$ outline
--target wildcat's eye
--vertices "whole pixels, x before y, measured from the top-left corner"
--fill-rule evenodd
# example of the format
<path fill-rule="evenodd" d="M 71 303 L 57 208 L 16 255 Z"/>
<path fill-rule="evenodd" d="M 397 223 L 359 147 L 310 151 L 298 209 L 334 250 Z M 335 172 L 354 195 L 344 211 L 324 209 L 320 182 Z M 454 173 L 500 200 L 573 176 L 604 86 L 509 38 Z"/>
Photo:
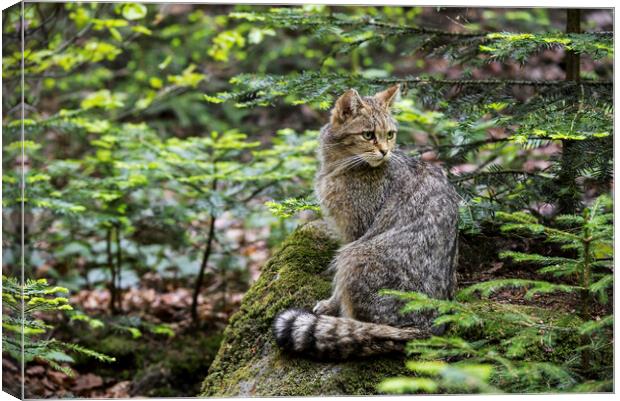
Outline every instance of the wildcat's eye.
<path fill-rule="evenodd" d="M 375 135 L 373 131 L 365 131 L 361 134 L 363 138 L 367 140 L 371 140 L 375 138 Z"/>
<path fill-rule="evenodd" d="M 393 139 L 395 135 L 395 131 L 389 131 L 387 134 L 387 139 L 389 140 Z"/>

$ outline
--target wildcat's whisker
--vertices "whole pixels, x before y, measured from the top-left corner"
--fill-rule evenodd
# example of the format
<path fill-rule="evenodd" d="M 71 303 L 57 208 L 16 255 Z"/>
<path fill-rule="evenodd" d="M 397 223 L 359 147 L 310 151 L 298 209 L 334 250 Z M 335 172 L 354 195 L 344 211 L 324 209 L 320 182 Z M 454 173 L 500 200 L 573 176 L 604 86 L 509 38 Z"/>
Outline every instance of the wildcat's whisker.
<path fill-rule="evenodd" d="M 344 171 L 363 163 L 364 162 L 363 158 L 358 155 L 354 155 L 352 156 L 342 160 L 338 166 L 336 166 L 336 169 L 340 172 Z"/>
<path fill-rule="evenodd" d="M 402 164 L 402 163 L 406 163 L 406 161 L 405 156 L 399 153 L 393 152 L 391 154 L 392 159 L 393 157 L 395 161 Z"/>
<path fill-rule="evenodd" d="M 352 163 L 356 162 L 357 156 L 351 156 L 340 160 L 333 165 L 333 171 L 339 173 L 347 169 Z"/>

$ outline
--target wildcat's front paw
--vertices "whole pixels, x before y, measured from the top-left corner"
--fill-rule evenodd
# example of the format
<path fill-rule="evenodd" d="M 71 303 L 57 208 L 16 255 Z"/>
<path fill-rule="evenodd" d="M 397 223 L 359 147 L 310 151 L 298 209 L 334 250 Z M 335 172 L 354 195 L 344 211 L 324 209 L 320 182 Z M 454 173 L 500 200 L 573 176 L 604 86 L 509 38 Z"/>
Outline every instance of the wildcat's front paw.
<path fill-rule="evenodd" d="M 338 312 L 338 308 L 336 304 L 330 299 L 320 301 L 316 304 L 312 310 L 314 314 L 319 315 L 326 315 L 337 316 Z"/>

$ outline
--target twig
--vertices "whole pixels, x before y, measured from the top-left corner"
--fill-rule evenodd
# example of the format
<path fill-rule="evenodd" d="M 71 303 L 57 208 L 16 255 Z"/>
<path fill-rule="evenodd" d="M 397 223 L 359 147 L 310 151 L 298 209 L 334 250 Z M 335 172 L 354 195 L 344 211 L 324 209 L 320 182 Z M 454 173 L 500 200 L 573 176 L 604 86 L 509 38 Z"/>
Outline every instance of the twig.
<path fill-rule="evenodd" d="M 541 177 L 540 174 L 519 170 L 503 170 L 501 171 L 489 171 L 479 172 L 475 174 L 469 174 L 461 176 L 455 176 L 449 180 L 452 182 L 460 182 L 469 180 L 473 179 L 478 176 L 485 175 L 524 175 L 536 177 Z"/>
<path fill-rule="evenodd" d="M 118 304 L 116 309 L 120 311 L 122 310 L 122 299 L 121 295 L 123 295 L 118 291 L 122 291 L 121 286 L 122 261 L 121 237 L 121 233 L 120 224 L 116 223 L 116 258 L 117 284 L 115 284 L 116 292 L 116 300 Z"/>
<path fill-rule="evenodd" d="M 216 217 L 213 212 L 210 215 L 210 221 L 208 234 L 206 243 L 206 247 L 204 252 L 199 272 L 196 281 L 192 298 L 191 313 L 193 324 L 198 325 L 198 312 L 197 314 L 198 299 L 203 283 L 205 271 L 212 251 L 212 246 L 215 235 L 215 227 Z M 215 192 L 217 185 L 217 179 L 213 179 L 212 188 Z"/>
<path fill-rule="evenodd" d="M 261 13 L 276 23 L 289 22 L 293 20 L 298 20 L 299 25 L 304 25 L 309 27 L 326 25 L 325 20 L 326 18 L 331 25 L 356 27 L 363 26 L 371 26 L 383 29 L 399 31 L 403 33 L 419 35 L 431 35 L 447 37 L 484 37 L 493 32 L 469 31 L 471 32 L 454 32 L 444 31 L 437 29 L 407 25 L 398 25 L 392 24 L 367 17 L 356 20 L 351 19 L 345 20 L 339 17 L 332 15 L 312 20 L 306 15 L 295 16 L 291 15 L 284 15 L 281 19 L 269 13 Z M 584 33 L 599 36 L 613 36 L 613 31 L 592 31 Z M 521 32 L 510 32 L 510 34 L 518 35 Z M 289 25 L 283 26 L 287 28 L 295 28 Z"/>
<path fill-rule="evenodd" d="M 583 80 L 579 82 L 571 82 L 563 80 L 510 80 L 488 79 L 484 80 L 452 79 L 418 78 L 383 78 L 379 79 L 371 79 L 367 82 L 378 84 L 394 84 L 398 83 L 409 84 L 434 84 L 459 85 L 464 86 L 469 85 L 492 86 L 561 86 L 570 87 L 582 85 L 601 86 L 613 86 L 613 81 L 605 80 Z"/>
<path fill-rule="evenodd" d="M 111 247 L 112 241 L 112 229 L 108 227 L 107 231 L 106 246 L 107 261 L 111 272 L 110 289 L 110 301 L 109 306 L 112 313 L 116 314 L 116 270 L 115 265 L 113 260 L 113 256 Z"/>

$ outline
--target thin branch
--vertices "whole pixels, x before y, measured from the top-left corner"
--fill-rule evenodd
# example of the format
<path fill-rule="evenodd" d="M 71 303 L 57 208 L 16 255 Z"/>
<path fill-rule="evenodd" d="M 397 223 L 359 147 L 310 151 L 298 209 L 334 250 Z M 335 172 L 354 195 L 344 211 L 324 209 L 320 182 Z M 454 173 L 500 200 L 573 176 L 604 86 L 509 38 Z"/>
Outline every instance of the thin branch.
<path fill-rule="evenodd" d="M 171 85 L 164 88 L 156 94 L 156 96 L 153 100 L 147 107 L 143 109 L 139 109 L 135 107 L 128 109 L 113 117 L 113 121 L 121 121 L 139 112 L 143 112 L 151 108 L 155 105 L 158 105 L 172 95 L 179 95 L 186 91 L 189 88 L 176 85 Z"/>
<path fill-rule="evenodd" d="M 473 86 L 477 85 L 484 86 L 560 86 L 569 87 L 582 85 L 591 86 L 613 86 L 613 81 L 605 80 L 583 80 L 579 82 L 568 82 L 564 80 L 510 80 L 491 79 L 479 80 L 457 79 L 414 78 L 391 78 L 371 79 L 367 82 L 378 84 L 394 84 L 399 83 L 416 85 L 417 84 L 442 84 L 460 86 Z"/>
<path fill-rule="evenodd" d="M 192 320 L 195 326 L 198 324 L 199 320 L 197 309 L 198 305 L 198 297 L 201 291 L 203 283 L 205 271 L 208 265 L 208 262 L 212 252 L 212 247 L 215 236 L 215 229 L 216 217 L 213 211 L 210 215 L 209 231 L 207 236 L 206 245 L 198 275 L 196 279 L 195 286 L 192 298 L 191 311 Z M 214 179 L 212 185 L 212 190 L 216 191 L 217 185 L 217 179 Z"/>
<path fill-rule="evenodd" d="M 39 30 L 44 29 L 44 26 L 57 16 L 60 7 L 54 7 L 54 11 L 52 12 L 50 16 L 43 20 L 38 26 L 33 28 L 29 30 L 28 29 L 24 30 L 24 36 L 31 36 Z M 14 39 L 21 40 L 21 32 L 15 32 L 14 34 L 10 33 L 3 33 L 2 35 L 8 39 Z M 5 20 L 9 13 L 4 13 L 3 22 L 3 26 L 5 26 Z M 40 17 L 42 17 L 40 9 L 36 7 Z"/>
<path fill-rule="evenodd" d="M 376 27 L 402 31 L 409 34 L 426 35 L 431 35 L 443 37 L 485 37 L 493 32 L 469 31 L 471 32 L 456 32 L 444 31 L 437 29 L 421 27 L 417 27 L 406 25 L 396 25 L 370 19 L 367 19 L 354 25 L 365 25 L 376 26 Z M 614 32 L 612 31 L 591 31 L 583 33 L 598 36 L 613 36 Z M 522 32 L 506 32 L 510 34 L 518 35 Z"/>
<path fill-rule="evenodd" d="M 444 145 L 434 146 L 421 147 L 417 148 L 418 153 L 423 153 L 429 151 L 438 151 L 447 149 L 464 148 L 468 148 L 470 147 L 477 148 L 483 145 L 510 141 L 512 139 L 508 138 L 490 138 L 482 140 L 469 142 L 460 144 L 448 144 Z"/>
<path fill-rule="evenodd" d="M 469 174 L 461 176 L 455 176 L 449 179 L 452 182 L 460 182 L 470 180 L 483 175 L 489 176 L 498 175 L 523 175 L 535 177 L 545 177 L 540 174 L 536 173 L 519 170 L 504 170 L 500 171 L 489 171 L 479 172 L 475 174 Z"/>
<path fill-rule="evenodd" d="M 386 30 L 399 31 L 404 34 L 421 35 L 430 35 L 446 37 L 484 37 L 493 32 L 472 31 L 466 32 L 458 32 L 444 31 L 437 29 L 421 27 L 409 25 L 397 25 L 377 20 L 371 17 L 365 17 L 357 19 L 344 19 L 340 17 L 332 15 L 320 15 L 300 14 L 298 15 L 286 14 L 281 15 L 269 13 L 254 13 L 266 17 L 268 21 L 279 25 L 284 28 L 293 29 L 301 26 L 314 27 L 318 27 L 326 25 L 331 25 L 356 28 L 370 26 Z M 613 31 L 593 31 L 584 33 L 599 36 L 613 36 Z M 510 32 L 508 33 L 517 35 L 521 32 Z"/>
<path fill-rule="evenodd" d="M 254 191 L 244 198 L 240 200 L 241 203 L 245 203 L 251 200 L 257 195 L 264 190 L 277 183 L 279 180 L 273 180 L 255 189 Z M 281 168 L 284 162 L 281 159 L 276 165 L 269 170 L 264 172 L 263 174 L 268 174 L 276 171 Z M 238 191 L 228 196 L 232 198 L 245 190 L 245 188 L 243 188 Z"/>
<path fill-rule="evenodd" d="M 111 278 L 109 283 L 110 289 L 110 298 L 109 307 L 113 314 L 116 314 L 116 296 L 117 292 L 116 287 L 116 268 L 114 262 L 112 251 L 112 228 L 108 228 L 107 231 L 106 241 L 106 245 L 107 263 L 110 269 L 111 273 Z"/>
<path fill-rule="evenodd" d="M 274 180 L 269 182 L 262 186 L 258 187 L 247 196 L 240 201 L 241 203 L 245 203 L 251 200 L 256 196 L 262 192 L 264 190 L 278 183 L 278 180 Z"/>
<path fill-rule="evenodd" d="M 116 223 L 116 265 L 116 276 L 117 282 L 115 285 L 117 298 L 116 300 L 118 304 L 115 310 L 122 311 L 122 293 L 119 291 L 122 291 L 121 285 L 122 261 L 121 235 L 120 224 Z"/>

